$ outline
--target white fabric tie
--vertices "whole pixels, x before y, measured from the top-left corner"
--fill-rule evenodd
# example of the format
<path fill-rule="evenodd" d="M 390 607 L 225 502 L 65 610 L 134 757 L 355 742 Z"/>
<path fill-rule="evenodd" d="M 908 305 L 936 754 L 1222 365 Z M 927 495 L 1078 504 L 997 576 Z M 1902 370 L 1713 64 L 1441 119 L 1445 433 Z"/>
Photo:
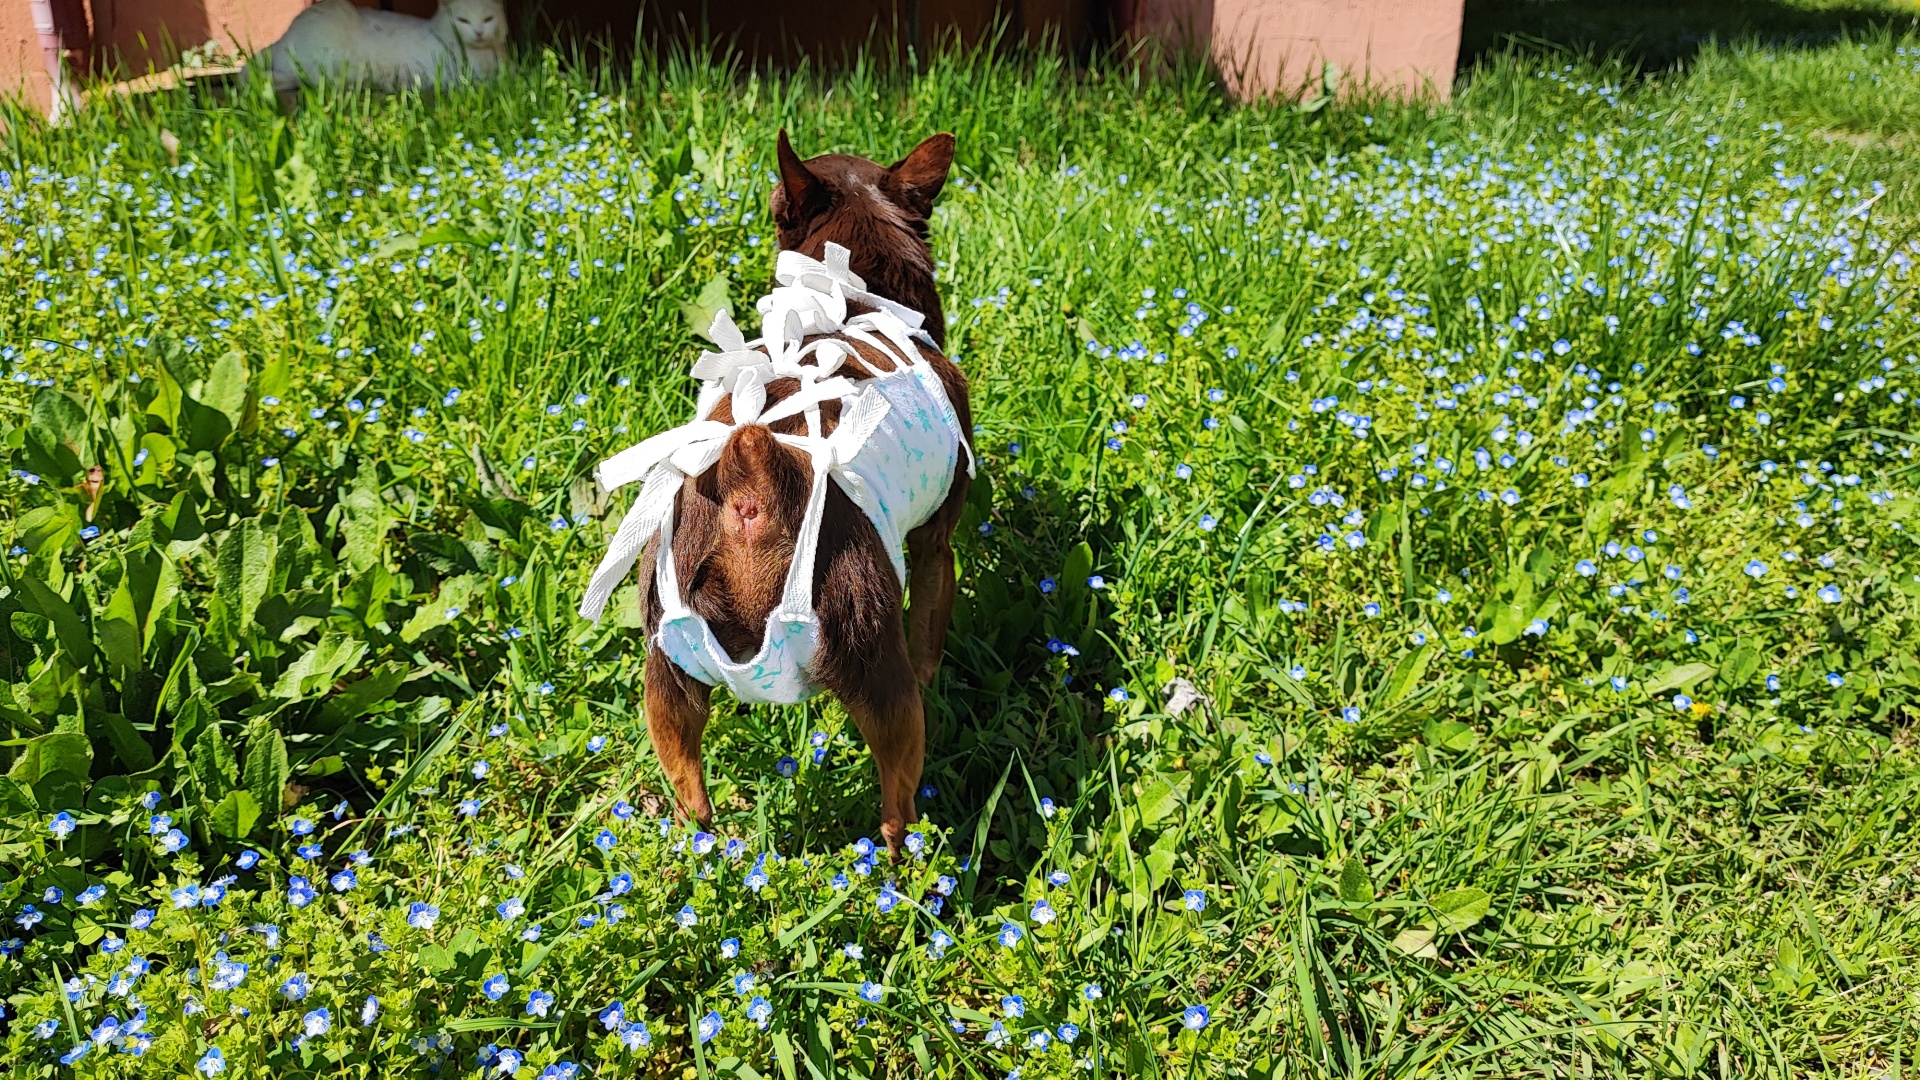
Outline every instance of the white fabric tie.
<path fill-rule="evenodd" d="M 919 313 L 866 290 L 864 281 L 849 269 L 847 249 L 829 243 L 823 261 L 785 250 L 776 259 L 776 289 L 758 301 L 764 336 L 749 342 L 726 311 L 717 314 L 709 334 L 720 351 L 703 352 L 690 371 L 701 383 L 695 420 L 651 437 L 601 462 L 594 475 L 607 491 L 645 481 L 586 588 L 579 611 L 595 621 L 648 544 L 658 536 L 654 572 L 664 614 L 656 644 L 695 679 L 728 686 L 741 700 L 792 703 L 817 691 L 806 671 L 818 639 L 813 617 L 812 577 L 829 476 L 872 521 L 891 556 L 897 577 L 905 585 L 904 537 L 943 501 L 959 453 L 965 452 L 969 476 L 975 471 L 970 442 L 937 374 L 920 352 L 919 343 L 932 344 Z M 780 604 L 770 616 L 759 654 L 744 663 L 734 663 L 682 598 L 671 552 L 674 508 L 683 481 L 712 469 L 736 428 L 804 415 L 807 434 L 775 434 L 777 441 L 810 455 L 812 482 Z M 822 335 L 843 335 L 889 356 L 895 369 L 858 380 L 836 374 L 853 352 L 846 342 Z M 800 389 L 769 406 L 765 388 L 778 378 L 797 378 Z M 840 401 L 841 419 L 831 436 L 821 436 L 820 405 Z M 710 419 L 722 398 L 731 398 L 731 423 Z M 874 309 L 849 318 L 849 302 Z"/>

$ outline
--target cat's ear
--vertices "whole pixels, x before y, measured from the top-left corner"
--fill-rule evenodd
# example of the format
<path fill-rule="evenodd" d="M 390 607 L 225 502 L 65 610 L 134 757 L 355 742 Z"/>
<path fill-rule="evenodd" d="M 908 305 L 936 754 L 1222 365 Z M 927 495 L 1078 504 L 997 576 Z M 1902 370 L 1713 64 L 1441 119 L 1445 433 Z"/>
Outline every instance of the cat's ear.
<path fill-rule="evenodd" d="M 806 165 L 792 148 L 786 130 L 781 128 L 777 137 L 777 154 L 781 183 L 775 194 L 772 206 L 776 224 L 785 229 L 800 229 L 827 209 L 828 197 L 825 185 Z"/>
<path fill-rule="evenodd" d="M 955 148 L 955 137 L 949 133 L 939 133 L 923 141 L 904 158 L 888 170 L 889 185 L 899 202 L 923 219 L 929 216 L 934 202 L 943 188 L 951 165 Z"/>

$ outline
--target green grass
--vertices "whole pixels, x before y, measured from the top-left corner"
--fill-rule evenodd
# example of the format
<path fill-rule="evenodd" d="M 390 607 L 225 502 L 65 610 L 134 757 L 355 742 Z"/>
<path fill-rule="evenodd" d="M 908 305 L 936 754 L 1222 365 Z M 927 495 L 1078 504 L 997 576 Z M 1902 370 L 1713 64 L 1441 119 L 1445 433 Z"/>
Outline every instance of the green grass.
<path fill-rule="evenodd" d="M 9 727 L 0 906 L 19 941 L 0 962 L 13 1075 L 64 1075 L 58 1058 L 138 998 L 151 1040 L 100 1037 L 75 1073 L 181 1076 L 217 1047 L 235 1076 L 475 1075 L 511 1047 L 534 1076 L 567 1060 L 612 1076 L 1675 1076 L 1906 1075 L 1916 1050 L 1916 652 L 1912 397 L 1919 360 L 1911 147 L 1860 86 L 1909 86 L 1920 41 L 1890 32 L 1792 54 L 1716 47 L 1657 79 L 1608 63 L 1505 53 L 1482 60 L 1448 109 L 1351 101 L 1317 113 L 1227 104 L 1204 75 L 946 54 L 925 67 L 759 76 L 678 61 L 615 74 L 534 56 L 498 86 L 422 101 L 323 95 L 284 121 L 263 97 L 174 94 L 100 106 L 58 132 L 10 117 L 0 276 L 16 300 L 0 319 L 4 480 L 0 721 Z M 982 476 L 961 537 L 962 597 L 931 716 L 924 852 L 901 865 L 863 863 L 854 844 L 878 818 L 872 765 L 836 704 L 717 711 L 707 751 L 723 847 L 656 829 L 663 781 L 645 743 L 631 590 L 599 628 L 570 613 L 621 504 L 594 492 L 591 465 L 690 409 L 688 304 L 717 278 L 742 306 L 765 286 L 772 132 L 784 124 L 802 149 L 894 157 L 936 128 L 957 133 L 960 162 L 933 224 L 953 348 L 972 381 Z M 1161 704 L 1175 678 L 1204 696 L 1176 716 Z M 625 1047 L 600 1018 L 617 999 L 632 1027 Z"/>

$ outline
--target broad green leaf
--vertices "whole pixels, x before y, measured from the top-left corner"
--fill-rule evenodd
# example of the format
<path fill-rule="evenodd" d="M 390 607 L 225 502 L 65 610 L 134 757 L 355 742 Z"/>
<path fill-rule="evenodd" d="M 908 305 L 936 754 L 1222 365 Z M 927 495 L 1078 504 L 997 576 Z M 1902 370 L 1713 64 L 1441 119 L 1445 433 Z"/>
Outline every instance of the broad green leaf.
<path fill-rule="evenodd" d="M 86 411 L 72 396 L 51 388 L 44 388 L 35 395 L 31 407 L 29 423 L 34 430 L 44 434 L 54 444 L 64 449 L 73 457 L 75 465 L 83 464 L 92 456 L 89 449 L 91 430 Z M 71 478 L 61 477 L 65 482 Z"/>
<path fill-rule="evenodd" d="M 220 730 L 217 723 L 209 723 L 202 729 L 192 745 L 191 761 L 194 773 L 205 796 L 212 801 L 219 800 L 239 782 L 238 765 L 231 747 Z"/>
<path fill-rule="evenodd" d="M 1142 860 L 1149 874 L 1149 889 L 1157 891 L 1170 880 L 1179 858 L 1183 837 L 1179 830 L 1171 829 L 1159 835 Z"/>
<path fill-rule="evenodd" d="M 368 650 L 368 642 L 340 634 L 322 635 L 313 648 L 303 653 L 282 671 L 272 690 L 273 697 L 291 700 L 301 700 L 326 694 L 337 678 L 355 667 Z"/>
<path fill-rule="evenodd" d="M 68 502 L 58 506 L 38 507 L 21 514 L 16 524 L 18 543 L 34 554 L 50 554 L 61 550 L 77 542 L 81 524 L 78 508 Z"/>
<path fill-rule="evenodd" d="M 94 625 L 99 645 L 109 663 L 119 672 L 122 679 L 142 666 L 142 647 L 138 614 L 131 587 L 132 574 L 130 567 L 123 575 L 106 608 Z"/>
<path fill-rule="evenodd" d="M 378 665 L 364 677 L 346 686 L 342 691 L 328 699 L 325 709 L 340 721 L 351 720 L 390 700 L 393 694 L 405 680 L 410 671 L 408 666 L 399 662 L 389 662 Z"/>
<path fill-rule="evenodd" d="M 1426 927 L 1413 927 L 1400 932 L 1391 943 L 1393 947 L 1406 954 L 1427 959 L 1436 959 L 1439 953 L 1435 945 L 1436 931 Z"/>
<path fill-rule="evenodd" d="M 224 836 L 238 840 L 248 836 L 261 816 L 261 807 L 253 794 L 247 790 L 235 789 L 227 793 L 211 813 L 211 823 L 214 829 Z"/>
<path fill-rule="evenodd" d="M 1503 603 L 1495 606 L 1492 613 L 1492 624 L 1487 636 L 1495 643 L 1502 645 L 1509 644 L 1517 639 L 1530 620 L 1528 608 L 1518 603 Z"/>
<path fill-rule="evenodd" d="M 1477 924 L 1490 912 L 1490 897 L 1484 890 L 1474 887 L 1465 887 L 1440 894 L 1430 901 L 1437 916 L 1437 925 L 1440 932 L 1451 934 L 1461 933 Z"/>
<path fill-rule="evenodd" d="M 1373 901 L 1375 893 L 1364 864 L 1357 857 L 1348 856 L 1343 863 L 1338 882 L 1338 893 L 1341 900 L 1351 903 L 1369 903 Z"/>
<path fill-rule="evenodd" d="M 368 570 L 381 561 L 381 550 L 385 537 L 395 518 L 382 495 L 375 466 L 369 463 L 361 465 L 353 483 L 341 500 L 339 508 L 341 519 L 339 527 L 344 540 L 343 553 L 348 566 L 357 571 Z"/>
<path fill-rule="evenodd" d="M 273 540 L 262 527 L 258 518 L 247 518 L 226 533 L 218 542 L 216 595 L 221 613 L 215 631 L 218 637 L 237 648 L 251 636 L 256 613 L 268 590 L 273 559 Z"/>
<path fill-rule="evenodd" d="M 1644 690 L 1649 694 L 1656 694 L 1675 689 L 1685 689 L 1702 680 L 1715 674 L 1716 669 L 1713 665 L 1697 662 L 1668 668 L 1648 681 Z"/>
<path fill-rule="evenodd" d="M 37 808 L 31 791 L 17 779 L 10 777 L 0 777 L 0 815 L 17 818 L 21 816 L 34 813 Z"/>
<path fill-rule="evenodd" d="M 122 770 L 131 773 L 143 772 L 154 767 L 156 760 L 153 749 L 127 719 L 119 713 L 89 713 L 89 727 L 97 727 L 105 736 L 115 755 Z"/>
<path fill-rule="evenodd" d="M 1428 745 L 1456 752 L 1472 749 L 1478 742 L 1478 733 L 1470 726 L 1459 721 L 1434 719 L 1427 724 L 1422 736 Z"/>
<path fill-rule="evenodd" d="M 1758 651 L 1749 645 L 1741 644 L 1732 651 L 1722 665 L 1718 675 L 1720 683 L 1728 689 L 1735 689 L 1745 686 L 1757 672 L 1761 663 L 1761 657 Z"/>
<path fill-rule="evenodd" d="M 281 734 L 263 719 L 256 719 L 247 742 L 245 768 L 246 787 L 266 814 L 276 814 L 280 811 L 290 772 L 287 751 Z"/>
<path fill-rule="evenodd" d="M 27 609 L 48 619 L 62 648 L 78 663 L 84 665 L 94 656 L 94 641 L 85 621 L 70 603 L 37 577 L 23 575 L 16 579 L 20 585 L 23 604 Z"/>
<path fill-rule="evenodd" d="M 1396 664 L 1389 677 L 1380 703 L 1381 707 L 1389 707 L 1404 699 L 1419 683 L 1424 676 L 1436 650 L 1434 646 L 1422 646 L 1407 654 Z"/>
<path fill-rule="evenodd" d="M 1084 541 L 1071 548 L 1063 564 L 1060 581 L 1063 591 L 1077 591 L 1085 588 L 1093 567 L 1093 556 L 1090 545 Z"/>
<path fill-rule="evenodd" d="M 201 394 L 204 404 L 222 413 L 234 429 L 241 428 L 246 412 L 249 374 L 244 355 L 236 349 L 225 353 L 215 360 L 204 384 Z"/>
<path fill-rule="evenodd" d="M 725 273 L 718 273 L 707 281 L 694 301 L 680 303 L 680 311 L 690 333 L 703 339 L 712 340 L 709 335 L 717 314 L 722 311 L 733 314 L 733 306 L 729 296 L 730 281 Z"/>
<path fill-rule="evenodd" d="M 28 739 L 7 775 L 27 785 L 34 785 L 49 777 L 64 776 L 83 783 L 90 774 L 92 766 L 92 749 L 85 735 L 78 732 L 57 732 Z"/>
<path fill-rule="evenodd" d="M 1186 788 L 1190 782 L 1190 776 L 1183 775 L 1175 779 L 1163 774 L 1154 777 L 1141 792 L 1136 805 L 1142 825 L 1152 829 L 1178 812 L 1182 804 Z"/>
<path fill-rule="evenodd" d="M 419 606 L 400 630 L 401 640 L 411 643 L 429 631 L 445 625 L 456 617 L 456 613 L 470 608 L 474 598 L 486 584 L 487 579 L 478 574 L 465 574 L 443 581 L 437 595 L 431 600 Z"/>

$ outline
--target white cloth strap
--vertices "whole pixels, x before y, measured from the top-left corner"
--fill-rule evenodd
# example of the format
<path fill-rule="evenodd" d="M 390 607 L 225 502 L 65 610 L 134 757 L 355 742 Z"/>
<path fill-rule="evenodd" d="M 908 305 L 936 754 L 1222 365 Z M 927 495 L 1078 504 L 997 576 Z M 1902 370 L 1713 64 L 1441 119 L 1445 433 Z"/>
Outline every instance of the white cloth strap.
<path fill-rule="evenodd" d="M 657 538 L 654 573 L 665 622 L 692 615 L 682 596 L 671 552 L 676 500 L 685 479 L 712 469 L 735 429 L 804 415 L 806 435 L 775 434 L 780 443 L 810 455 L 812 479 L 781 601 L 771 621 L 812 621 L 812 580 L 826 498 L 826 480 L 831 477 L 875 525 L 904 584 L 903 530 L 863 474 L 851 466 L 893 408 L 875 384 L 883 378 L 906 377 L 918 384 L 940 421 L 966 455 L 968 475 L 975 471 L 970 441 L 935 371 L 920 351 L 920 342 L 931 344 L 920 313 L 866 290 L 864 281 L 850 270 L 847 249 L 829 243 L 822 261 L 784 250 L 775 262 L 778 287 L 758 302 L 764 337 L 749 342 L 726 311 L 718 313 L 708 334 L 721 351 L 702 353 L 690 372 L 702 383 L 695 421 L 653 436 L 607 459 L 595 470 L 596 479 L 608 492 L 644 479 L 644 486 L 615 533 L 581 600 L 580 614 L 596 621 L 649 542 Z M 860 381 L 836 374 L 854 351 L 834 334 L 848 337 L 889 357 L 895 369 Z M 831 400 L 841 402 L 840 422 L 831 436 L 821 437 L 820 407 Z M 801 382 L 798 390 L 768 407 L 767 384 L 788 376 Z M 710 419 L 720 400 L 731 398 L 731 423 Z M 872 310 L 849 318 L 848 302 L 864 305 Z"/>

